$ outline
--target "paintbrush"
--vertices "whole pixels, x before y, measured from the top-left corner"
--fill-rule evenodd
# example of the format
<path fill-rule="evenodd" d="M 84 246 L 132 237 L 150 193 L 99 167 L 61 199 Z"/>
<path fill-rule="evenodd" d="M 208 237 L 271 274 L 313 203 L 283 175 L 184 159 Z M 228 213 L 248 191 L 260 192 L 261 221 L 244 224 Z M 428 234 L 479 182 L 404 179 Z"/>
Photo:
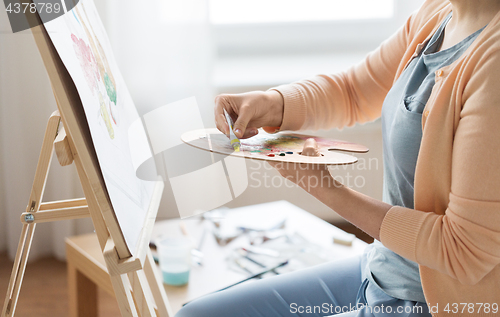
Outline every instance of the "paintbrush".
<path fill-rule="evenodd" d="M 231 145 L 236 152 L 239 152 L 240 150 L 241 143 L 234 133 L 233 128 L 233 121 L 225 109 L 224 108 L 224 112 L 226 119 L 227 123 L 229 127 L 229 136 Z"/>

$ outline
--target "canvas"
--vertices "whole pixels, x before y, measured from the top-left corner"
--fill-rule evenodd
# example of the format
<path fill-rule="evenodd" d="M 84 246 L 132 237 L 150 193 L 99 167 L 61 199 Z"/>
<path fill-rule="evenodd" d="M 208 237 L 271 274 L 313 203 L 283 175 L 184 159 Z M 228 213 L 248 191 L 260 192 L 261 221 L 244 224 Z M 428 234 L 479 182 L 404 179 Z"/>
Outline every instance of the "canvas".
<path fill-rule="evenodd" d="M 100 167 L 109 196 L 119 225 L 130 252 L 134 254 L 153 192 L 154 182 L 145 181 L 136 177 L 136 167 L 134 163 L 151 154 L 146 134 L 142 125 L 137 126 L 139 115 L 115 61 L 107 35 L 92 0 L 82 0 L 73 9 L 57 19 L 43 23 L 63 63 L 74 81 L 83 106 Z M 131 152 L 129 144 L 129 128 L 135 121 L 134 148 Z"/>

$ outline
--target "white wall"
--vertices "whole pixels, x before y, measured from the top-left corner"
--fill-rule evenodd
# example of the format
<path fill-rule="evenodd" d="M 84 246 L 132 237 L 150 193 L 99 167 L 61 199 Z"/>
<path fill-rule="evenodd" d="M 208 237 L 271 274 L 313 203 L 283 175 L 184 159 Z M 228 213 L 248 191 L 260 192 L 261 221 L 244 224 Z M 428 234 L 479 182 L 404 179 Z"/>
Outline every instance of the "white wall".
<path fill-rule="evenodd" d="M 0 136 L 2 143 L 1 153 L 2 159 L 3 207 L 4 213 L 1 231 L 8 236 L 9 255 L 12 257 L 16 250 L 21 228 L 20 214 L 25 211 L 28 202 L 39 153 L 47 120 L 52 111 L 56 110 L 55 103 L 44 67 L 38 52 L 35 48 L 31 32 L 24 32 L 14 34 L 6 32 L 1 33 L 2 41 L 1 69 L 0 74 L 2 78 L 0 97 L 1 113 Z M 35 252 L 45 253 L 48 247 L 46 243 L 36 238 L 41 236 L 50 237 L 50 228 L 46 226 L 38 226 L 33 247 Z M 10 30 L 6 24 L 2 18 L 2 30 Z M 5 11 L 0 13 L 4 17 Z"/>
<path fill-rule="evenodd" d="M 376 47 L 398 29 L 416 9 L 420 7 L 424 0 L 394 0 L 394 14 L 392 18 L 380 19 L 325 21 L 242 24 L 227 24 L 217 25 L 214 30 L 216 44 L 219 49 L 220 56 L 243 55 L 253 54 L 257 55 L 272 54 L 280 54 L 284 56 L 292 54 L 302 54 L 338 51 L 352 52 L 354 50 L 369 50 Z"/>
<path fill-rule="evenodd" d="M 12 34 L 5 10 L 0 10 L 0 251 L 7 248 L 9 256 L 13 258 L 17 249 L 21 228 L 20 215 L 26 210 L 48 118 L 57 108 L 48 76 L 30 30 Z M 78 220 L 37 225 L 30 260 L 51 254 L 63 260 L 65 254 L 64 237 L 83 231 L 89 232 L 88 220 Z M 54 155 L 44 195 L 43 201 L 77 198 L 82 196 L 74 166 L 61 167 Z"/>
<path fill-rule="evenodd" d="M 6 77 L 1 75 L 4 68 L 5 60 L 1 57 L 5 55 L 5 46 L 3 33 L 9 31 L 9 25 L 6 19 L 6 13 L 2 12 L 0 15 L 0 129 L 3 125 L 4 119 L 3 120 L 4 115 L 2 98 Z M 0 252 L 3 252 L 6 248 L 6 235 L 5 222 L 6 218 L 5 209 L 5 200 L 4 177 L 5 179 L 4 166 L 5 164 L 3 155 L 0 155 Z M 0 134 L 0 153 L 4 152 L 3 151 L 4 145 L 3 134 L 3 130 L 0 130 L 2 134 Z"/>

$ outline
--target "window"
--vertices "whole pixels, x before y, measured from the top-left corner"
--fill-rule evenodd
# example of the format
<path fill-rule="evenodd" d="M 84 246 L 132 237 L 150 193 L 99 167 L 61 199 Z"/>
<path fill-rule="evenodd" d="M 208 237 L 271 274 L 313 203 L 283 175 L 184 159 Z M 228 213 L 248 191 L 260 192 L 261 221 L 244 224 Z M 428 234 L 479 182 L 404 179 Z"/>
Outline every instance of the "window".
<path fill-rule="evenodd" d="M 394 0 L 210 0 L 209 5 L 211 23 L 216 25 L 227 24 L 277 23 L 290 22 L 321 21 L 358 20 L 367 19 L 378 19 L 391 18 L 394 12 Z"/>
<path fill-rule="evenodd" d="M 207 0 L 209 5 L 210 20 L 213 26 L 215 42 L 220 56 L 226 55 L 283 54 L 302 54 L 312 52 L 353 51 L 368 51 L 374 48 L 396 31 L 421 4 L 424 0 L 264 0 Z"/>
<path fill-rule="evenodd" d="M 236 93 L 257 89 L 264 90 L 270 87 L 308 77 L 319 73 L 340 71 L 362 60 L 367 53 L 375 48 L 403 25 L 413 11 L 418 9 L 424 0 L 231 0 L 208 0 L 209 15 L 212 26 L 214 43 L 217 50 L 216 66 L 214 70 L 214 82 L 219 92 Z"/>

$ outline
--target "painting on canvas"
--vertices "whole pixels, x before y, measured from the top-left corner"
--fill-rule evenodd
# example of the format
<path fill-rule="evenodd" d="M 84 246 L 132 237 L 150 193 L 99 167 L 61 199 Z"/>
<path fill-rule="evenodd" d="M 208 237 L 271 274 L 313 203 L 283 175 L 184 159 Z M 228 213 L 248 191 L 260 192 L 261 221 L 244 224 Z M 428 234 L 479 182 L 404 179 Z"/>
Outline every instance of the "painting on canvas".
<path fill-rule="evenodd" d="M 128 134 L 130 125 L 139 118 L 137 111 L 115 61 L 105 30 L 92 0 L 81 0 L 73 9 L 57 19 L 44 23 L 46 29 L 62 61 L 72 78 L 82 102 L 101 170 L 114 211 L 129 250 L 133 255 L 137 244 L 146 215 L 153 192 L 154 184 L 137 178 L 134 164 L 135 156 L 151 151 L 144 133 L 142 145 L 138 152 L 130 151 Z"/>

